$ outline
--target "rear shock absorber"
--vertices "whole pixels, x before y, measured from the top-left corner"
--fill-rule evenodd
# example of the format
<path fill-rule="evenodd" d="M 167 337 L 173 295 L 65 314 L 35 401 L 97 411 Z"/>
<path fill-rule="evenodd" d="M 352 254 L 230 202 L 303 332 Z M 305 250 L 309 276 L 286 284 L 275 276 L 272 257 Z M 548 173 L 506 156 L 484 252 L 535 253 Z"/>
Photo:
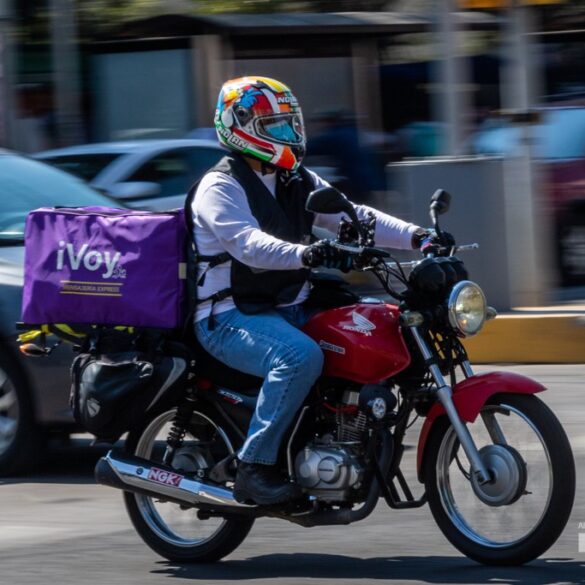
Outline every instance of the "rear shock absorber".
<path fill-rule="evenodd" d="M 163 460 L 164 463 L 170 465 L 176 452 L 182 445 L 187 431 L 187 427 L 193 414 L 194 408 L 194 401 L 189 398 L 185 398 L 185 400 L 178 405 L 177 410 L 167 437 L 167 446 Z"/>

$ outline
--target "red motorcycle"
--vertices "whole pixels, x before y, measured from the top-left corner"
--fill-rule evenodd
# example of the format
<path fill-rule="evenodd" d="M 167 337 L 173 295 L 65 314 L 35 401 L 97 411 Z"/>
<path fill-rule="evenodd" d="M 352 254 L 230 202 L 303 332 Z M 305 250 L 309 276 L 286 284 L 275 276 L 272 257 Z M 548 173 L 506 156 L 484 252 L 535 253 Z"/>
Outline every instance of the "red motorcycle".
<path fill-rule="evenodd" d="M 517 565 L 536 559 L 556 541 L 568 521 L 575 493 L 575 467 L 567 435 L 550 409 L 535 395 L 546 388 L 527 377 L 505 372 L 474 374 L 461 340 L 480 331 L 486 320 L 495 316 L 478 285 L 468 280 L 463 263 L 453 253 L 473 246 L 439 245 L 428 247 L 425 259 L 411 264 L 410 274 L 386 252 L 372 246 L 373 222 L 360 222 L 350 201 L 330 187 L 311 193 L 306 208 L 319 213 L 347 213 L 335 245 L 355 255 L 355 268 L 373 273 L 398 306 L 379 299 L 352 300 L 349 292 L 328 280 L 320 285 L 324 306 L 332 307 L 315 314 L 304 329 L 321 347 L 325 356 L 324 371 L 295 420 L 281 449 L 279 463 L 290 479 L 302 487 L 303 498 L 285 505 L 265 507 L 236 503 L 232 490 L 236 469 L 236 452 L 243 442 L 261 381 L 230 369 L 206 355 L 195 360 L 191 379 L 174 404 L 153 410 L 129 433 L 125 451 L 112 451 L 98 462 L 95 475 L 99 483 L 122 489 L 132 523 L 145 542 L 160 555 L 178 562 L 210 562 L 228 555 L 244 540 L 257 517 L 279 518 L 305 527 L 350 524 L 370 516 L 380 498 L 396 511 L 429 505 L 435 520 L 447 539 L 466 556 L 484 564 Z M 401 469 L 406 431 L 417 417 L 422 417 L 416 461 L 418 480 L 424 487 L 424 495 L 415 499 Z M 449 207 L 449 194 L 438 190 L 431 202 L 431 217 L 441 238 L 437 216 Z"/>

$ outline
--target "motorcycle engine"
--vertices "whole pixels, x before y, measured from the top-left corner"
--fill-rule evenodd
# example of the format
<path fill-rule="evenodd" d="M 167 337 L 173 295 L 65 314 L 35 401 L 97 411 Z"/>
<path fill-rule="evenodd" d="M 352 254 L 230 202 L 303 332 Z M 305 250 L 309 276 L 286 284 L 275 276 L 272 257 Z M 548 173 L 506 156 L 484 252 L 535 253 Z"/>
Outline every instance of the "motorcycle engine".
<path fill-rule="evenodd" d="M 358 405 L 359 392 L 346 391 L 332 422 L 335 428 L 333 433 L 327 434 L 308 443 L 295 459 L 295 470 L 297 481 L 306 493 L 320 500 L 330 502 L 340 502 L 349 500 L 352 491 L 361 488 L 364 471 L 362 460 L 363 437 L 366 427 L 366 417 L 362 412 L 352 409 Z M 347 411 L 348 406 L 352 412 Z"/>
<path fill-rule="evenodd" d="M 308 444 L 297 456 L 295 462 L 295 469 L 297 481 L 306 492 L 320 500 L 331 502 L 338 502 L 347 500 L 351 489 L 357 489 L 361 486 L 364 470 L 356 448 L 349 446 L 332 443 L 326 444 L 315 441 Z"/>

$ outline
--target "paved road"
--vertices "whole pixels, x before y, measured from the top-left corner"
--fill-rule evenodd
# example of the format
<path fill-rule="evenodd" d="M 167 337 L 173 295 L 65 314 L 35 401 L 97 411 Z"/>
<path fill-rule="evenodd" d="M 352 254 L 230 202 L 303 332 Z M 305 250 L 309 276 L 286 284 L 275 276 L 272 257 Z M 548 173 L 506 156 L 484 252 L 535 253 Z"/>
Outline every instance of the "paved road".
<path fill-rule="evenodd" d="M 510 369 L 533 376 L 548 385 L 551 390 L 543 396 L 564 423 L 572 441 L 578 468 L 577 500 L 572 517 L 561 539 L 542 559 L 522 568 L 485 568 L 465 559 L 447 543 L 434 524 L 428 508 L 415 511 L 391 512 L 381 503 L 376 514 L 361 523 L 347 527 L 303 529 L 283 522 L 268 520 L 259 521 L 244 544 L 226 560 L 215 565 L 189 567 L 170 563 L 158 557 L 145 546 L 129 526 L 119 493 L 93 484 L 91 470 L 95 454 L 87 450 L 58 450 L 33 477 L 0 482 L 0 585 L 85 585 L 185 583 L 221 584 L 234 581 L 259 585 L 268 583 L 291 584 L 366 584 L 381 583 L 466 584 L 485 585 L 511 583 L 518 585 L 565 583 L 585 583 L 585 553 L 578 553 L 579 522 L 585 523 L 585 366 L 520 366 Z"/>

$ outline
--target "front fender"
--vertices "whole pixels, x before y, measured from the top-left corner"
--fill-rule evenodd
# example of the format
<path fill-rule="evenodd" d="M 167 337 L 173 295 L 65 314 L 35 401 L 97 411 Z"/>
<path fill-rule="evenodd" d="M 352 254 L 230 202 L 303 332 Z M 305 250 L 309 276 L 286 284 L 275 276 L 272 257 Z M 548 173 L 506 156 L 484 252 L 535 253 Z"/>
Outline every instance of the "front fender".
<path fill-rule="evenodd" d="M 460 418 L 467 423 L 474 422 L 483 406 L 493 395 L 502 393 L 523 394 L 534 394 L 546 390 L 543 385 L 525 376 L 508 372 L 490 372 L 473 376 L 462 381 L 453 388 L 453 401 Z M 417 459 L 417 469 L 419 481 L 423 482 L 422 472 L 425 455 L 426 442 L 437 419 L 446 414 L 441 402 L 436 402 L 430 410 L 422 427 L 418 442 Z"/>

